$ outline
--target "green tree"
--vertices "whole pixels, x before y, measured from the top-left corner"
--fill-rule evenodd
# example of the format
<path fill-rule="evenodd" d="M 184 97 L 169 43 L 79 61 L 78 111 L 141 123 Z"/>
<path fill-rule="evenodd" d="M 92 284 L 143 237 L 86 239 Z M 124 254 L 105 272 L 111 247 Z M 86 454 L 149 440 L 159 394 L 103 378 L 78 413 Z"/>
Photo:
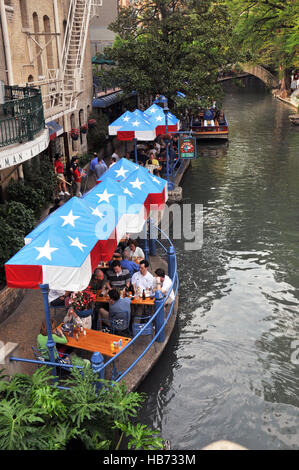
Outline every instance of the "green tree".
<path fill-rule="evenodd" d="M 102 71 L 101 76 L 108 85 L 110 79 L 118 84 L 127 94 L 134 89 L 142 99 L 154 96 L 158 93 L 165 95 L 170 100 L 176 101 L 182 109 L 186 106 L 198 108 L 198 96 L 210 97 L 209 104 L 214 98 L 219 102 L 222 96 L 222 88 L 217 82 L 218 73 L 220 68 L 233 61 L 235 54 L 230 38 L 231 31 L 225 2 L 208 0 L 192 0 L 185 2 L 174 0 L 145 0 L 125 9 L 121 9 L 117 20 L 109 26 L 117 35 L 113 48 L 105 50 L 105 55 L 116 62 L 117 66 L 108 72 Z M 176 100 L 177 91 L 183 92 L 188 98 Z"/>
<path fill-rule="evenodd" d="M 293 68 L 299 67 L 299 0 L 226 0 L 234 27 L 234 40 L 241 52 L 243 61 L 265 66 L 272 70 L 277 72 L 282 80 L 282 88 L 290 88 L 290 73 Z"/>

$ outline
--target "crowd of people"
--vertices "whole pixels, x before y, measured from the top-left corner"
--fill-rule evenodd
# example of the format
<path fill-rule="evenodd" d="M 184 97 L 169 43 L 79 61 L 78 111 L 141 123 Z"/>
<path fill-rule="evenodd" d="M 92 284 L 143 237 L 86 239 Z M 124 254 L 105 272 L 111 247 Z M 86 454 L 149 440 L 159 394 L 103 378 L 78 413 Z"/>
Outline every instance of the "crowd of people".
<path fill-rule="evenodd" d="M 76 312 L 68 300 L 71 296 L 71 292 L 52 290 L 49 291 L 49 303 L 51 307 L 69 306 L 67 316 L 64 320 L 79 318 L 82 326 L 98 330 L 102 328 L 103 323 L 109 327 L 113 319 L 122 319 L 126 314 L 134 323 L 134 317 L 144 314 L 144 305 L 131 305 L 131 298 L 137 298 L 154 297 L 155 290 L 160 290 L 166 297 L 171 289 L 166 305 L 174 300 L 171 281 L 162 268 L 157 269 L 152 275 L 149 269 L 149 263 L 144 257 L 144 253 L 142 249 L 136 241 L 127 237 L 124 241 L 120 243 L 117 250 L 113 255 L 106 269 L 102 267 L 97 267 L 94 272 L 90 281 L 87 291 L 91 293 L 103 296 L 108 299 L 109 309 L 103 307 L 103 302 L 93 301 L 92 308 L 88 317 L 80 319 L 80 312 Z"/>

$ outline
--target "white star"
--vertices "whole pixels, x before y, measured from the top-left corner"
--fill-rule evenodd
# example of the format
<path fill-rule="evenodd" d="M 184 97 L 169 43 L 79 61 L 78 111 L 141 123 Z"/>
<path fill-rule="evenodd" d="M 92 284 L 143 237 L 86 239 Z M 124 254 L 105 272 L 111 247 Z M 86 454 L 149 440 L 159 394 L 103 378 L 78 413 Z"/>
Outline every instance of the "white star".
<path fill-rule="evenodd" d="M 62 226 L 69 224 L 74 227 L 75 227 L 74 221 L 79 218 L 81 217 L 79 216 L 74 216 L 72 210 L 70 210 L 69 214 L 65 216 L 59 216 L 64 219 Z"/>
<path fill-rule="evenodd" d="M 131 124 L 135 127 L 138 127 L 140 123 L 137 119 L 136 121 L 135 121 Z"/>
<path fill-rule="evenodd" d="M 36 260 L 38 260 L 43 257 L 45 257 L 51 261 L 52 261 L 51 254 L 53 252 L 59 249 L 57 248 L 50 248 L 49 239 L 43 247 L 34 247 L 35 249 L 39 251 L 39 255 L 37 256 Z"/>
<path fill-rule="evenodd" d="M 160 185 L 161 184 L 161 180 L 160 182 L 156 177 L 152 177 L 152 181 L 153 181 Z"/>
<path fill-rule="evenodd" d="M 134 193 L 131 193 L 127 187 L 125 188 L 123 188 L 124 193 L 129 195 L 130 197 L 134 197 L 133 194 Z"/>
<path fill-rule="evenodd" d="M 84 251 L 83 248 L 84 247 L 88 246 L 86 245 L 85 245 L 79 241 L 78 237 L 77 236 L 74 240 L 72 237 L 68 236 L 68 237 L 72 242 L 70 246 L 74 246 L 79 248 L 82 252 Z"/>
<path fill-rule="evenodd" d="M 127 116 L 126 116 L 123 118 L 121 119 L 125 122 L 127 122 L 131 119 Z"/>
<path fill-rule="evenodd" d="M 157 109 L 153 108 L 149 110 L 151 111 L 150 112 L 153 114 L 157 112 Z"/>
<path fill-rule="evenodd" d="M 162 121 L 163 117 L 162 119 L 162 116 L 157 116 L 156 119 L 156 121 Z"/>
<path fill-rule="evenodd" d="M 124 167 L 120 167 L 122 168 L 118 170 L 113 170 L 117 173 L 117 177 L 123 176 L 125 179 L 126 175 L 125 173 L 129 171 L 130 170 L 125 170 Z"/>
<path fill-rule="evenodd" d="M 97 216 L 102 219 L 104 216 L 104 214 L 100 212 L 98 207 L 95 208 L 97 209 L 95 209 L 91 207 L 90 208 L 92 211 L 92 215 Z"/>
<path fill-rule="evenodd" d="M 107 189 L 105 189 L 103 193 L 99 194 L 96 195 L 100 198 L 98 202 L 100 203 L 100 202 L 104 201 L 110 203 L 110 197 L 114 196 L 114 194 L 111 194 L 107 193 Z"/>
<path fill-rule="evenodd" d="M 131 184 L 133 188 L 138 188 L 136 189 L 142 190 L 141 185 L 145 183 L 143 181 L 139 181 L 138 176 L 134 182 L 130 182 L 130 184 Z"/>

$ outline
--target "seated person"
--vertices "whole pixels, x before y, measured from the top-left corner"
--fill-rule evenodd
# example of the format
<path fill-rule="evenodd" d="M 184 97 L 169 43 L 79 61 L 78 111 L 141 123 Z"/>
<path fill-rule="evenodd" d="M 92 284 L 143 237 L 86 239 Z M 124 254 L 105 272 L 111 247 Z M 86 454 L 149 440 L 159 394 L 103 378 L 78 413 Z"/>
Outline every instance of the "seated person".
<path fill-rule="evenodd" d="M 140 270 L 133 275 L 132 280 L 132 284 L 134 288 L 135 292 L 139 288 L 140 293 L 142 294 L 143 290 L 149 289 L 153 289 L 154 285 L 154 278 L 150 272 L 148 271 L 149 263 L 147 260 L 142 260 L 139 265 L 140 269 Z"/>
<path fill-rule="evenodd" d="M 108 286 L 108 282 L 107 277 L 101 269 L 97 268 L 96 268 L 90 282 L 89 287 L 93 293 L 95 293 L 99 290 L 101 294 Z M 95 302 L 95 304 L 92 316 L 91 327 L 93 329 L 97 329 L 98 317 L 98 312 L 101 305 L 101 303 L 97 302 Z"/>
<path fill-rule="evenodd" d="M 108 280 L 107 285 L 109 289 L 109 290 L 115 288 L 120 289 L 120 290 L 130 286 L 131 277 L 128 269 L 122 268 L 119 260 L 114 260 L 111 265 L 111 267 L 107 272 L 107 278 Z"/>
<path fill-rule="evenodd" d="M 154 165 L 159 167 L 159 162 L 156 158 L 154 153 L 150 151 L 149 158 L 146 162 L 146 166 L 150 165 Z"/>
<path fill-rule="evenodd" d="M 60 328 L 57 328 L 54 320 L 51 320 L 52 336 L 53 340 L 58 346 L 54 350 L 54 354 L 55 362 L 59 362 L 60 359 L 59 354 L 59 349 L 63 354 L 65 349 L 60 346 L 62 345 L 66 345 L 67 339 Z M 38 348 L 44 350 L 42 354 L 45 360 L 49 361 L 50 357 L 49 352 L 47 347 L 48 337 L 46 325 L 46 321 L 43 321 L 41 327 L 39 335 L 37 337 L 37 344 Z M 73 365 L 85 366 L 90 364 L 89 360 L 81 358 L 72 353 L 71 357 L 71 361 Z"/>
<path fill-rule="evenodd" d="M 212 109 L 206 109 L 204 112 L 203 118 L 204 120 L 204 126 L 209 126 L 207 125 L 214 126 L 214 113 Z"/>
<path fill-rule="evenodd" d="M 166 275 L 164 269 L 160 268 L 158 268 L 155 272 L 155 278 L 154 285 L 156 290 L 160 290 L 164 296 L 167 296 L 169 291 L 170 290 L 172 286 L 172 282 L 168 275 Z M 172 289 L 171 292 L 166 302 L 165 301 L 166 305 L 172 303 L 175 297 Z"/>
<path fill-rule="evenodd" d="M 136 262 L 130 260 L 130 259 L 128 251 L 125 251 L 123 255 L 123 259 L 121 260 L 121 264 L 122 268 L 125 268 L 129 270 L 131 278 L 134 274 L 134 273 L 139 271 L 140 268 L 138 263 L 134 263 Z"/>
<path fill-rule="evenodd" d="M 99 291 L 103 291 L 105 288 L 107 284 L 107 277 L 104 273 L 100 268 L 96 268 L 92 276 L 89 286 L 92 292 Z"/>
<path fill-rule="evenodd" d="M 107 326 L 111 326 L 111 320 L 116 320 L 128 319 L 128 324 L 130 323 L 131 311 L 131 302 L 130 298 L 126 297 L 124 298 L 120 298 L 120 295 L 117 289 L 113 289 L 109 291 L 110 300 L 109 301 L 109 312 L 103 308 L 99 308 L 99 313 L 101 318 L 99 326 L 101 330 L 101 322 L 105 323 Z"/>
<path fill-rule="evenodd" d="M 50 289 L 48 295 L 48 299 L 50 307 L 66 306 L 65 305 L 65 301 L 68 296 L 71 293 L 68 291 L 62 291 L 58 290 Z"/>
<path fill-rule="evenodd" d="M 133 260 L 133 258 L 140 258 L 144 259 L 145 258 L 143 250 L 139 247 L 136 240 L 130 240 L 129 245 L 129 247 L 124 251 L 127 251 L 129 255 L 129 259 Z"/>

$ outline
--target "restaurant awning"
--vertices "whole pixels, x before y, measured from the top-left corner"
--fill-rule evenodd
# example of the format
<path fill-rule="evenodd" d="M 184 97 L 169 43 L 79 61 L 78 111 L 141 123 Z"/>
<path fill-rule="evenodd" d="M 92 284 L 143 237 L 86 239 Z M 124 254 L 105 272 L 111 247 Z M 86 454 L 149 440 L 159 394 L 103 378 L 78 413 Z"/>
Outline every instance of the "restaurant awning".
<path fill-rule="evenodd" d="M 116 103 L 121 101 L 124 97 L 125 96 L 122 91 L 117 91 L 119 92 L 112 93 L 108 95 L 104 96 L 100 98 L 94 98 L 92 104 L 93 108 L 106 108 Z M 128 97 L 132 97 L 132 96 L 136 95 L 136 92 L 132 92 Z"/>
<path fill-rule="evenodd" d="M 55 121 L 50 121 L 46 123 L 46 125 L 49 131 L 49 136 L 51 141 L 52 140 L 59 136 L 63 134 L 64 130 L 62 126 L 61 126 Z"/>
<path fill-rule="evenodd" d="M 96 64 L 100 65 L 104 64 L 111 65 L 115 65 L 115 62 L 111 60 L 105 59 L 107 58 L 94 56 L 92 58 L 92 64 Z"/>

